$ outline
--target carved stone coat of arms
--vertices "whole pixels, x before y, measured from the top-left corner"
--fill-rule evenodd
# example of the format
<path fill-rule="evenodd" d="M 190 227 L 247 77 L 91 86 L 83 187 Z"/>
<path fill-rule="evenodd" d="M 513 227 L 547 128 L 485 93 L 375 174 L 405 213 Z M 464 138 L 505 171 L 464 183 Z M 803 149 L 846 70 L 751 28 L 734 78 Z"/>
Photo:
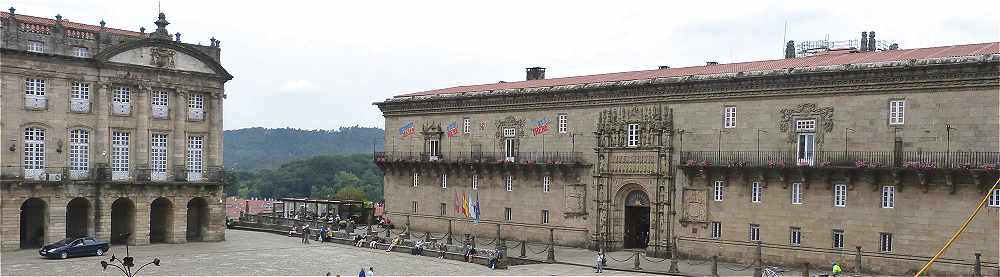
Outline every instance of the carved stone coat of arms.
<path fill-rule="evenodd" d="M 173 68 L 175 65 L 174 57 L 175 55 L 175 51 L 170 49 L 162 48 L 151 48 L 151 64 L 157 67 L 169 68 Z"/>

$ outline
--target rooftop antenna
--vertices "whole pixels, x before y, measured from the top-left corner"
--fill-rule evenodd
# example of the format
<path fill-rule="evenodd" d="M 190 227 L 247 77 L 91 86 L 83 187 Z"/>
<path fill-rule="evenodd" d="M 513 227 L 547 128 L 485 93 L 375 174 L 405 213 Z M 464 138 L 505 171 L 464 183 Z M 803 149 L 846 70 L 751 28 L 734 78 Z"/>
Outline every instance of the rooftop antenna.
<path fill-rule="evenodd" d="M 158 0 L 157 2 L 158 6 L 158 13 L 162 13 L 161 5 L 161 1 Z"/>
<path fill-rule="evenodd" d="M 784 23 L 783 39 L 779 45 L 783 46 L 782 47 L 782 54 L 783 56 L 785 51 L 784 47 L 787 42 L 787 18 Z"/>

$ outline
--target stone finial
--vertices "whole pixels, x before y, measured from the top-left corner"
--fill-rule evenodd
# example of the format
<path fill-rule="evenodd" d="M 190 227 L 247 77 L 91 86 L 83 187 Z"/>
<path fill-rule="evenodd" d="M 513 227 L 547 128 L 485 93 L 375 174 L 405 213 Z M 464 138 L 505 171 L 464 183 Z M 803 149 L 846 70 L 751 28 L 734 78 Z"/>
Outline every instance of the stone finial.
<path fill-rule="evenodd" d="M 106 23 L 103 19 L 99 22 L 100 26 L 100 27 L 104 28 L 106 24 Z"/>
<path fill-rule="evenodd" d="M 174 36 L 175 36 L 175 40 L 176 42 L 180 42 L 181 40 L 181 33 L 177 32 Z"/>
<path fill-rule="evenodd" d="M 216 40 L 213 35 L 213 37 L 210 38 L 210 45 L 211 47 L 215 47 L 217 46 L 216 44 L 217 40 Z"/>
<path fill-rule="evenodd" d="M 875 31 L 871 31 L 869 32 L 868 45 L 868 51 L 873 51 L 873 52 L 877 50 L 876 45 L 875 35 Z"/>
<path fill-rule="evenodd" d="M 13 15 L 15 14 L 15 10 L 17 10 L 13 7 L 11 7 L 9 8 L 9 12 L 12 16 Z"/>
<path fill-rule="evenodd" d="M 862 33 L 861 31 L 861 37 L 859 50 L 862 52 L 866 52 L 868 48 L 868 42 L 867 32 L 863 31 Z"/>
<path fill-rule="evenodd" d="M 165 18 L 165 14 L 161 12 L 158 17 L 158 20 L 154 22 L 158 28 L 152 33 L 151 37 L 159 39 L 169 40 L 172 38 L 165 27 L 170 24 Z"/>
<path fill-rule="evenodd" d="M 61 21 L 62 19 L 62 18 L 61 14 L 57 14 L 55 17 L 57 21 Z"/>
<path fill-rule="evenodd" d="M 140 33 L 145 34 L 145 29 L 144 27 L 140 27 L 140 29 L 139 27 Z"/>

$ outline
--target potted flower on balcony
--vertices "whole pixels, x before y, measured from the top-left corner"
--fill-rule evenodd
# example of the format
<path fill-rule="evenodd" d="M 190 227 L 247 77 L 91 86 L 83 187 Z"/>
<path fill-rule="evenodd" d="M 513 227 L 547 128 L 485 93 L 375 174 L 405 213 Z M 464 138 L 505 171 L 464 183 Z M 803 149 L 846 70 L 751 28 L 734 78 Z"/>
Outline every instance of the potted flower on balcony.
<path fill-rule="evenodd" d="M 768 160 L 768 167 L 771 168 L 783 168 L 785 167 L 785 163 L 784 160 Z"/>
<path fill-rule="evenodd" d="M 972 170 L 973 166 L 971 163 L 960 163 L 958 166 L 962 173 L 965 174 L 970 174 Z"/>
<path fill-rule="evenodd" d="M 996 164 L 990 163 L 983 163 L 980 167 L 983 171 L 989 174 L 993 174 L 996 170 Z"/>

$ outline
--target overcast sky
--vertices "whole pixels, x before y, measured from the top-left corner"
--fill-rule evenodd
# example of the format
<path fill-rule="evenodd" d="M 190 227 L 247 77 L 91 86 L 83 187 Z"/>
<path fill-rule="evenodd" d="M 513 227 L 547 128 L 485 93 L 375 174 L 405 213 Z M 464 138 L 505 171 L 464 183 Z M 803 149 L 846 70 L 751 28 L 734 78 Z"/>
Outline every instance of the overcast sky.
<path fill-rule="evenodd" d="M 828 35 L 831 40 L 859 39 L 861 31 L 876 30 L 877 39 L 891 40 L 906 48 L 1000 41 L 996 1 L 729 1 L 509 1 L 270 1 L 162 0 L 160 5 L 171 23 L 167 30 L 182 33 L 182 42 L 207 44 L 212 35 L 221 40 L 223 66 L 236 77 L 226 84 L 225 129 L 261 126 L 313 129 L 333 129 L 343 126 L 384 126 L 380 111 L 370 103 L 399 94 L 460 85 L 524 80 L 524 67 L 547 66 L 547 78 L 625 71 L 652 69 L 660 65 L 675 67 L 702 65 L 708 60 L 723 63 L 782 58 L 784 37 L 798 41 L 822 39 Z M 30 0 L 3 0 L 18 13 L 51 18 L 60 13 L 67 20 L 96 25 L 102 18 L 114 28 L 153 31 L 157 12 L 157 0 L 46 1 Z"/>

